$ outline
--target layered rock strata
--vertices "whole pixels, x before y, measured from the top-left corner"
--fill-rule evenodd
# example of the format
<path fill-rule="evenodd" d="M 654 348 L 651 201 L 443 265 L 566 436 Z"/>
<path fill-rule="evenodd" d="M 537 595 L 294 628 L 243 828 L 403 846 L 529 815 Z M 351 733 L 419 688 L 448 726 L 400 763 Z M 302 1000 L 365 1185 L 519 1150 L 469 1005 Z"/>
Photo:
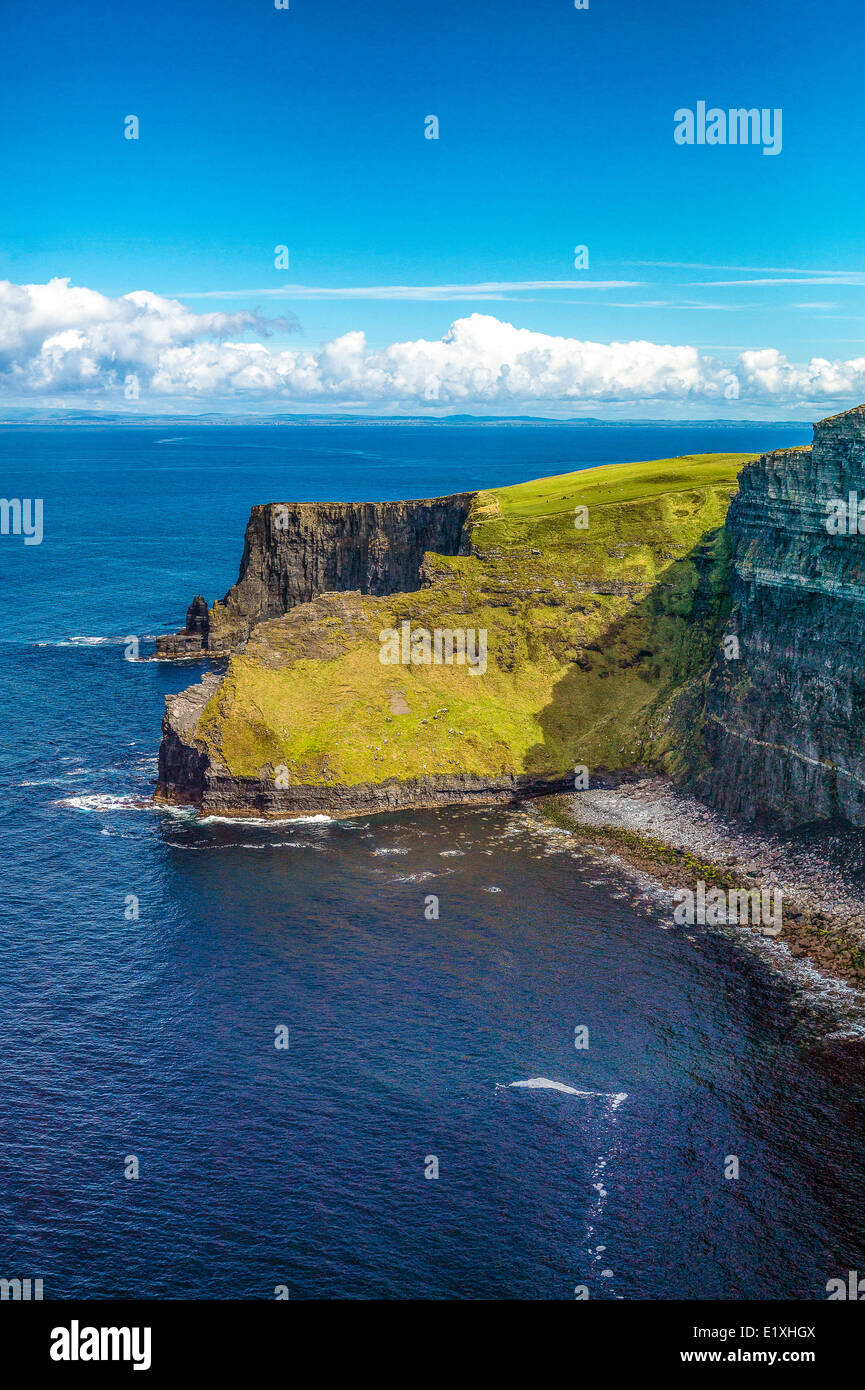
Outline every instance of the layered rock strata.
<path fill-rule="evenodd" d="M 727 641 L 716 654 L 706 678 L 700 718 L 702 743 L 692 783 L 707 800 L 723 811 L 751 820 L 766 817 L 790 825 L 837 818 L 857 826 L 865 825 L 865 536 L 858 531 L 858 501 L 865 501 L 865 407 L 817 423 L 812 446 L 766 454 L 743 470 L 725 523 L 732 554 L 730 589 L 732 604 Z"/>

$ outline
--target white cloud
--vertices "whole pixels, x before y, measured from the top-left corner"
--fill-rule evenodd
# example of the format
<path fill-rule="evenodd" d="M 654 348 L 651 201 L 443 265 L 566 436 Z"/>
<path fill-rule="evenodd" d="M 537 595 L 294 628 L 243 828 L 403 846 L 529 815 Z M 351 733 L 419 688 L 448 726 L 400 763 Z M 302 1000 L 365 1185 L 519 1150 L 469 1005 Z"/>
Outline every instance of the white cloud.
<path fill-rule="evenodd" d="M 751 272 L 769 275 L 814 276 L 843 275 L 861 279 L 865 274 L 862 270 L 845 270 L 838 268 L 827 269 L 819 268 L 800 268 L 765 266 L 698 263 L 675 261 L 660 262 L 656 261 L 634 261 L 629 263 L 649 268 L 703 270 L 710 271 Z"/>
<path fill-rule="evenodd" d="M 812 358 L 807 364 L 792 364 L 774 348 L 743 352 L 740 358 L 746 389 L 750 395 L 784 400 L 803 399 L 818 401 L 854 397 L 860 401 L 865 395 L 865 357 L 833 362 L 823 358 Z"/>
<path fill-rule="evenodd" d="M 227 290 L 185 291 L 179 296 L 184 299 L 215 299 L 276 297 L 280 298 L 340 300 L 359 299 L 367 300 L 434 301 L 461 300 L 505 300 L 528 291 L 583 291 L 639 287 L 644 282 L 629 280 L 608 280 L 598 281 L 582 280 L 537 280 L 480 282 L 459 284 L 443 284 L 431 286 L 399 285 L 336 287 L 309 286 L 289 283 L 250 290 Z"/>
<path fill-rule="evenodd" d="M 363 332 L 350 332 L 315 351 L 295 350 L 270 351 L 259 344 L 197 344 L 164 351 L 151 387 L 160 393 L 218 396 L 250 391 L 294 401 L 433 404 L 455 406 L 472 403 L 496 405 L 546 401 L 633 400 L 707 393 L 711 378 L 721 374 L 702 363 L 695 348 L 662 346 L 648 342 L 601 344 L 534 333 L 486 315 L 476 314 L 456 321 L 442 339 L 399 342 L 380 350 L 368 350 Z"/>
<path fill-rule="evenodd" d="M 266 335 L 275 328 L 288 329 L 294 325 L 286 319 L 268 321 L 253 312 L 194 314 L 178 302 L 142 290 L 113 299 L 91 290 L 71 286 L 68 279 L 55 279 L 43 285 L 17 285 L 0 280 L 0 390 L 25 394 L 61 390 L 109 389 L 122 383 L 126 373 L 150 374 L 158 370 L 163 353 L 177 346 L 252 331 Z"/>
<path fill-rule="evenodd" d="M 194 313 L 178 301 L 142 291 L 114 298 L 56 279 L 47 284 L 20 286 L 0 281 L 0 395 L 17 399 L 73 396 L 122 403 L 126 375 L 137 375 L 143 404 L 187 401 L 289 403 L 315 406 L 489 408 L 658 402 L 674 406 L 717 403 L 722 411 L 734 400 L 767 404 L 860 400 L 865 398 L 865 358 L 831 362 L 821 357 L 796 365 L 775 349 L 744 350 L 726 363 L 692 346 L 641 341 L 601 343 L 534 332 L 480 313 L 457 319 L 442 339 L 396 342 L 382 349 L 369 349 L 362 331 L 350 332 L 316 349 L 279 346 L 259 340 L 293 325 L 285 319 L 269 321 L 254 313 Z M 738 393 L 730 391 L 731 373 L 736 376 Z"/>
<path fill-rule="evenodd" d="M 865 283 L 865 273 L 844 273 L 834 274 L 822 273 L 812 276 L 785 277 L 779 276 L 747 279 L 698 281 L 686 282 L 689 286 L 714 287 L 814 285 L 819 286 L 837 285 L 862 287 Z"/>

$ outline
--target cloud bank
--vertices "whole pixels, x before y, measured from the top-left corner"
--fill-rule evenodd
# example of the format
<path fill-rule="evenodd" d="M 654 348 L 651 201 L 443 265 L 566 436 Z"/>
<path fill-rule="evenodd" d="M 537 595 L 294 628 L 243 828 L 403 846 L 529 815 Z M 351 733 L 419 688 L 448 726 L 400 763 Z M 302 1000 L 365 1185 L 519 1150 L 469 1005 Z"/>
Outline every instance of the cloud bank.
<path fill-rule="evenodd" d="M 140 290 L 114 299 L 59 278 L 40 286 L 0 282 L 0 397 L 30 400 L 53 397 L 123 401 L 131 377 L 143 401 L 271 402 L 313 406 L 491 408 L 650 402 L 675 404 L 715 402 L 728 409 L 733 401 L 789 405 L 865 399 L 865 356 L 841 362 L 818 358 L 795 364 L 774 348 L 744 351 L 726 363 L 691 346 L 640 341 L 601 343 L 534 332 L 477 312 L 454 322 L 442 339 L 399 342 L 373 351 L 360 331 L 349 332 L 316 349 L 273 345 L 267 338 L 297 326 L 290 318 L 267 319 L 255 311 L 195 313 L 178 301 Z"/>

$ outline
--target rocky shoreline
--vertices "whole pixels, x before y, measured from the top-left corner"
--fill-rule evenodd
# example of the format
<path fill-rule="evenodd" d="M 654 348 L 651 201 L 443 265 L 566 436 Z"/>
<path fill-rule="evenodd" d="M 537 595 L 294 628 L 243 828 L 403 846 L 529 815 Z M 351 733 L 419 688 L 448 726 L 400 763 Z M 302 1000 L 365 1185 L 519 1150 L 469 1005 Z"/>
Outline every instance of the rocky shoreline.
<path fill-rule="evenodd" d="M 863 888 L 865 837 L 858 831 L 828 823 L 805 834 L 758 828 L 731 819 L 675 788 L 666 777 L 649 777 L 612 786 L 599 786 L 552 800 L 545 809 L 557 822 L 600 850 L 615 855 L 668 889 L 696 888 L 698 881 L 723 889 L 779 889 L 783 895 L 783 925 L 780 935 L 770 939 L 787 947 L 792 956 L 809 960 L 817 969 L 859 988 L 865 988 L 865 892 Z M 742 931 L 759 932 L 759 927 L 745 925 Z"/>

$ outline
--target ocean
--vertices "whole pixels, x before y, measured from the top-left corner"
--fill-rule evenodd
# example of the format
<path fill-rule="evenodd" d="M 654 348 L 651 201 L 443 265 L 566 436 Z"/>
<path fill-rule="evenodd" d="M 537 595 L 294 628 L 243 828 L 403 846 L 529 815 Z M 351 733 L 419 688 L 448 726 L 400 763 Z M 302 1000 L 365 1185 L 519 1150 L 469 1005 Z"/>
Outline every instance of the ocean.
<path fill-rule="evenodd" d="M 671 904 L 648 883 L 590 854 L 530 806 L 285 822 L 227 821 L 150 807 L 165 695 L 194 681 L 201 667 L 124 659 L 130 636 L 149 657 L 156 634 L 178 628 L 194 593 L 218 598 L 236 578 L 249 507 L 273 500 L 372 500 L 439 495 L 611 462 L 707 451 L 753 451 L 809 441 L 807 427 L 384 423 L 181 424 L 0 426 L 4 496 L 44 499 L 43 544 L 0 536 L 3 857 L 0 1086 L 0 1277 L 43 1278 L 45 1298 L 266 1298 L 571 1299 L 584 1288 L 592 1299 L 825 1298 L 826 1280 L 865 1267 L 865 1158 L 856 1140 L 865 1107 L 862 1079 L 817 1062 L 813 1045 L 851 1005 L 843 987 L 772 969 L 728 938 L 673 925 Z M 426 919 L 427 894 L 439 897 L 439 920 Z"/>

